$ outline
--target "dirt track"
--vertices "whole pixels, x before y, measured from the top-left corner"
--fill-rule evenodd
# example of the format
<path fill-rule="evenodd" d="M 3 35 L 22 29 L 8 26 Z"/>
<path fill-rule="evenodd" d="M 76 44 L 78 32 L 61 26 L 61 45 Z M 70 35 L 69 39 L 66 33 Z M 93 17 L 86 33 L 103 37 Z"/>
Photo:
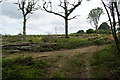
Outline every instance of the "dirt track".
<path fill-rule="evenodd" d="M 52 74 L 57 72 L 61 74 L 63 74 L 68 77 L 75 78 L 92 78 L 92 73 L 90 65 L 90 61 L 92 56 L 94 52 L 96 52 L 105 47 L 105 45 L 101 46 L 91 46 L 85 47 L 74 49 L 67 50 L 53 51 L 48 52 L 32 53 L 33 52 L 29 53 L 25 53 L 23 54 L 31 55 L 33 58 L 42 59 L 46 61 L 50 64 L 53 65 L 49 68 L 48 75 L 47 73 L 46 77 L 50 77 Z M 71 59 L 75 57 L 77 54 L 81 54 L 82 55 L 81 59 L 82 58 L 84 62 L 83 66 L 84 64 L 84 66 L 79 67 L 75 67 L 77 66 L 71 63 Z"/>
<path fill-rule="evenodd" d="M 15 57 L 22 55 L 27 55 L 31 56 L 35 59 L 41 59 L 45 61 L 50 64 L 50 68 L 49 66 L 48 71 L 45 77 L 50 77 L 56 73 L 61 74 L 59 75 L 63 75 L 68 78 L 92 78 L 92 72 L 90 64 L 90 61 L 93 55 L 93 53 L 94 53 L 107 46 L 107 45 L 94 46 L 94 45 L 92 46 L 83 47 L 75 49 L 63 50 L 57 51 L 41 52 L 27 52 L 18 54 L 14 54 L 7 56 L 6 57 L 6 58 L 10 58 Z M 76 58 L 77 55 L 81 55 L 77 58 L 79 59 L 79 58 L 83 60 L 85 62 L 81 65 L 83 66 L 78 66 L 73 63 L 72 62 L 73 59 Z"/>

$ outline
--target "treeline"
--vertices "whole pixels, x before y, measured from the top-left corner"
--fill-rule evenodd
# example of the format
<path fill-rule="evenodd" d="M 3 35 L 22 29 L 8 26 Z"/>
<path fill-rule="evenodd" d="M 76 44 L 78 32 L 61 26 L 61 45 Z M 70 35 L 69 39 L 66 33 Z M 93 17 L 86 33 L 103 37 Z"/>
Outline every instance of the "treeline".
<path fill-rule="evenodd" d="M 97 30 L 91 29 L 91 28 L 85 31 L 84 30 L 80 30 L 77 32 L 75 33 L 83 34 L 88 33 L 86 34 L 91 34 L 95 33 L 100 34 L 111 34 L 111 32 L 110 27 L 107 22 L 103 22 L 98 28 Z"/>

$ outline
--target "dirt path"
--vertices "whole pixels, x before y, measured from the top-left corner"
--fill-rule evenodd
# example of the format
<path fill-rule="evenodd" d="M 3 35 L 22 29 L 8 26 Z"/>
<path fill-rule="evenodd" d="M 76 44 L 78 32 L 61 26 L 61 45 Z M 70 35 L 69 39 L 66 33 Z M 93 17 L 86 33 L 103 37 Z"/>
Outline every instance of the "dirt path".
<path fill-rule="evenodd" d="M 62 55 L 70 55 L 70 56 L 74 55 L 78 53 L 93 53 L 104 47 L 104 45 L 102 46 L 91 46 L 85 47 L 74 49 L 65 50 L 55 51 L 44 52 L 36 53 L 38 52 L 34 53 L 36 52 L 25 53 L 23 54 L 30 55 L 36 58 L 45 57 L 52 57 L 50 56 L 54 57 L 53 56 L 61 54 Z"/>
<path fill-rule="evenodd" d="M 48 64 L 49 62 L 50 66 L 48 70 L 48 74 L 47 72 L 46 77 L 64 77 L 62 76 L 69 78 L 92 78 L 92 74 L 91 76 L 92 71 L 90 66 L 90 62 L 91 58 L 93 55 L 93 53 L 98 51 L 108 45 L 101 45 L 103 46 L 99 45 L 101 46 L 92 46 L 84 47 L 76 49 L 62 50 L 58 51 L 42 52 L 37 53 L 33 52 L 26 53 L 22 53 L 23 56 L 23 54 L 25 55 L 29 55 L 36 59 L 40 59 L 45 60 Z M 84 61 L 83 62 L 83 63 L 80 62 Z M 14 54 L 13 57 L 15 56 Z M 80 64 L 82 65 L 79 65 Z"/>
<path fill-rule="evenodd" d="M 48 73 L 46 77 L 56 76 L 55 75 L 55 74 L 59 74 L 59 76 L 65 75 L 63 76 L 67 77 L 66 76 L 69 78 L 90 78 L 92 77 L 91 73 L 90 60 L 94 52 L 96 52 L 100 50 L 100 49 L 105 47 L 105 45 L 101 45 L 103 46 L 91 46 L 75 49 L 66 50 L 54 51 L 47 52 L 35 53 L 26 53 L 24 54 L 31 55 L 33 58 L 42 59 L 49 63 L 52 66 L 49 69 Z M 84 66 L 78 66 L 71 62 L 73 61 L 77 54 L 78 55 L 80 54 L 81 56 L 77 59 L 81 58 L 84 62 L 82 65 Z"/>

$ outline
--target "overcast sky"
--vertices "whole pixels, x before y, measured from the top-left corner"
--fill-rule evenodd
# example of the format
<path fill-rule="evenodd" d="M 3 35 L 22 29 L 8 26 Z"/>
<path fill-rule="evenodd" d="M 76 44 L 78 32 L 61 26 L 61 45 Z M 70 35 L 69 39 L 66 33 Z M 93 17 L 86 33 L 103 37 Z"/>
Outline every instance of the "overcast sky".
<path fill-rule="evenodd" d="M 56 33 L 55 30 L 56 27 L 57 34 L 64 34 L 64 19 L 63 19 L 60 17 L 53 14 L 48 13 L 44 11 L 38 10 L 39 11 L 35 11 L 34 14 L 28 16 L 30 16 L 30 17 L 28 21 L 27 22 L 27 34 L 31 35 L 32 34 L 54 34 Z M 22 24 L 23 20 L 22 19 L 22 15 L 21 11 L 18 11 L 18 6 L 16 6 L 13 2 L 17 1 L 15 0 L 8 0 L 10 1 L 6 1 L 2 3 L 0 3 L 0 17 L 1 21 L 0 19 L 0 24 L 2 24 L 0 28 L 0 30 L 2 30 L 1 34 L 8 34 L 15 35 L 19 33 L 22 33 Z M 98 7 L 102 7 L 104 9 L 102 4 L 101 1 L 102 0 L 92 0 L 88 2 L 85 0 L 83 0 L 82 4 L 72 13 L 71 17 L 75 15 L 81 15 L 76 19 L 69 21 L 69 33 L 74 33 L 78 31 L 79 30 L 84 30 L 84 31 L 90 28 L 94 28 L 88 23 L 86 18 L 87 18 L 89 13 L 91 9 Z M 106 22 L 108 19 L 106 14 L 103 14 L 105 15 L 101 16 L 99 24 L 103 23 L 101 22 Z M 103 11 L 106 13 L 105 10 Z"/>

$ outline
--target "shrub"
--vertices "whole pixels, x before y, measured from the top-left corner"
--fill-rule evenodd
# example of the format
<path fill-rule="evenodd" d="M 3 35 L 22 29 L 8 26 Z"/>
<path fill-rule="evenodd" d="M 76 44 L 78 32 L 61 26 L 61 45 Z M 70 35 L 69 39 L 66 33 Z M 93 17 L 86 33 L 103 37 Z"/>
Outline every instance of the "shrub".
<path fill-rule="evenodd" d="M 83 34 L 85 33 L 84 30 L 80 30 L 76 33 Z"/>
<path fill-rule="evenodd" d="M 110 30 L 110 26 L 105 22 L 103 22 L 99 27 L 98 29 L 106 30 Z"/>
<path fill-rule="evenodd" d="M 90 29 L 86 30 L 86 32 L 87 34 L 91 34 L 95 32 L 93 29 Z"/>

